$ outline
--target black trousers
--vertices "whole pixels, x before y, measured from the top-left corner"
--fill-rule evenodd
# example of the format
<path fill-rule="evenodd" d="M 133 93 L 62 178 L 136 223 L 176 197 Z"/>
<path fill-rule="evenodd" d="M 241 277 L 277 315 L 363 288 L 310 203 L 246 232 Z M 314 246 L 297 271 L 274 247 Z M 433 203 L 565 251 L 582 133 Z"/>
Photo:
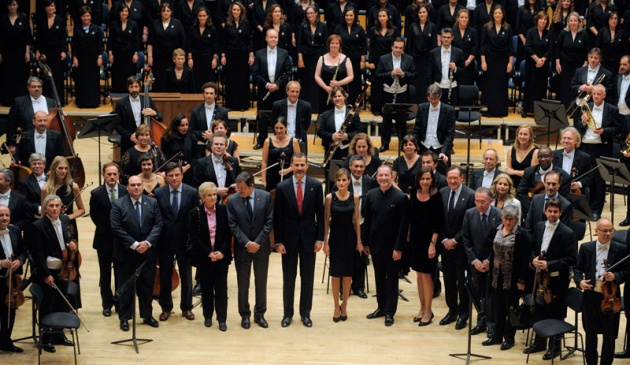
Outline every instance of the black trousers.
<path fill-rule="evenodd" d="M 188 254 L 183 250 L 177 249 L 176 253 L 168 249 L 162 249 L 159 254 L 160 276 L 160 283 L 159 304 L 164 312 L 169 312 L 173 309 L 172 290 L 172 275 L 174 268 L 174 255 L 176 259 L 179 271 L 181 295 L 180 296 L 180 308 L 183 312 L 193 309 L 192 300 L 192 273 L 191 260 Z"/>
<path fill-rule="evenodd" d="M 310 317 L 310 313 L 312 308 L 312 303 L 315 265 L 316 261 L 316 252 L 305 252 L 301 250 L 298 252 L 288 252 L 282 255 L 283 283 L 283 294 L 284 316 L 291 317 L 294 315 L 295 284 L 297 275 L 298 263 L 300 271 L 300 295 L 299 312 L 301 317 Z"/>
<path fill-rule="evenodd" d="M 407 120 L 406 115 L 395 115 L 393 119 L 389 113 L 383 113 L 383 118 L 382 122 L 381 135 L 382 145 L 388 146 L 391 140 L 392 130 L 392 122 L 395 121 L 396 125 L 396 131 L 399 142 L 399 151 L 402 147 L 402 139 L 407 133 Z M 390 103 L 393 103 L 393 94 L 383 91 L 382 92 L 382 99 L 383 105 Z M 408 94 L 406 91 L 405 93 L 401 93 L 396 96 L 396 103 L 408 103 Z"/>
<path fill-rule="evenodd" d="M 235 265 L 237 277 L 238 293 L 238 304 L 239 314 L 243 317 L 251 317 L 251 311 L 249 303 L 249 290 L 252 265 L 254 270 L 255 296 L 254 316 L 263 316 L 267 309 L 267 280 L 270 250 L 263 247 L 268 243 L 264 243 L 261 247 L 258 252 L 254 254 L 239 252 L 235 255 Z M 235 250 L 245 250 L 245 248 L 235 245 Z"/>
<path fill-rule="evenodd" d="M 449 99 L 448 93 L 449 95 L 448 89 L 442 89 L 441 102 L 449 105 L 454 106 L 458 105 L 459 101 L 458 99 L 459 89 L 458 87 L 453 87 L 451 91 L 451 97 L 449 101 Z"/>
<path fill-rule="evenodd" d="M 601 213 L 605 203 L 606 195 L 606 183 L 598 172 L 594 172 L 593 177 L 593 183 L 590 192 L 591 192 L 589 205 L 593 211 Z M 592 166 L 596 166 L 597 164 L 596 159 L 601 156 L 605 156 L 609 157 L 612 156 L 612 146 L 605 144 L 598 144 L 582 143 L 579 149 L 590 155 Z"/>
<path fill-rule="evenodd" d="M 519 297 L 518 291 L 513 287 L 510 289 L 503 289 L 503 277 L 502 273 L 499 273 L 499 278 L 497 284 L 497 289 L 493 288 L 492 290 L 495 307 L 496 318 L 495 322 L 496 324 L 493 339 L 499 339 L 503 338 L 507 341 L 513 342 L 515 337 L 516 329 L 512 325 L 509 319 L 509 310 L 511 306 L 515 307 L 518 305 Z M 489 316 L 491 313 L 487 313 Z"/>
<path fill-rule="evenodd" d="M 372 254 L 372 258 L 374 271 L 377 301 L 378 308 L 384 311 L 386 314 L 395 315 L 397 309 L 399 285 L 399 279 L 398 274 L 400 270 L 400 261 L 394 261 L 390 255 L 376 255 Z"/>
<path fill-rule="evenodd" d="M 12 346 L 13 342 L 11 336 L 15 321 L 16 313 L 16 309 L 10 309 L 6 304 L 4 299 L 8 293 L 8 288 L 6 285 L 6 280 L 4 279 L 0 281 L 0 299 L 2 299 L 0 302 L 0 350 L 4 350 Z M 8 314 L 10 310 L 10 319 L 8 318 L 9 314 Z"/>
<path fill-rule="evenodd" d="M 205 319 L 211 319 L 215 310 L 217 315 L 218 322 L 225 322 L 227 317 L 228 294 L 227 293 L 227 279 L 229 264 L 228 258 L 216 262 L 212 262 L 207 258 L 197 267 L 201 284 L 203 315 Z"/>
<path fill-rule="evenodd" d="M 108 249 L 97 249 L 97 253 L 99 268 L 99 283 L 102 306 L 104 309 L 108 309 L 115 305 L 117 309 L 118 307 L 117 303 L 114 304 L 112 288 L 112 270 L 114 274 L 115 291 L 118 289 L 118 285 L 116 268 L 114 265 L 114 261 L 112 255 L 114 250 Z"/>
<path fill-rule="evenodd" d="M 613 363 L 614 358 L 615 342 L 619 327 L 620 313 L 611 315 L 605 314 L 601 311 L 601 303 L 603 299 L 603 295 L 591 290 L 584 292 L 582 321 L 585 335 L 585 356 L 587 364 L 598 364 L 598 334 L 602 334 L 602 344 L 600 365 L 609 365 Z"/>
<path fill-rule="evenodd" d="M 361 291 L 365 291 L 365 272 L 367 265 L 368 258 L 365 254 L 355 251 L 353 259 L 353 268 L 352 283 L 351 287 L 354 292 Z"/>
<path fill-rule="evenodd" d="M 469 307 L 469 297 L 464 285 L 465 277 L 463 273 L 469 270 L 465 252 L 462 244 L 460 243 L 452 250 L 447 250 L 442 247 L 441 256 L 445 294 L 446 303 L 449 309 L 449 313 L 461 315 L 468 315 Z"/>
<path fill-rule="evenodd" d="M 136 282 L 137 298 L 138 296 L 140 318 L 152 318 L 152 293 L 155 276 L 156 264 L 155 257 L 148 260 Z M 119 310 L 118 315 L 120 320 L 131 320 L 133 313 L 133 302 L 135 299 L 133 296 L 133 286 L 131 286 L 119 297 Z M 134 275 L 136 270 L 142 263 L 142 261 L 137 262 L 135 261 L 127 262 L 122 260 L 117 262 L 118 270 L 118 284 L 121 288 L 128 279 Z"/>

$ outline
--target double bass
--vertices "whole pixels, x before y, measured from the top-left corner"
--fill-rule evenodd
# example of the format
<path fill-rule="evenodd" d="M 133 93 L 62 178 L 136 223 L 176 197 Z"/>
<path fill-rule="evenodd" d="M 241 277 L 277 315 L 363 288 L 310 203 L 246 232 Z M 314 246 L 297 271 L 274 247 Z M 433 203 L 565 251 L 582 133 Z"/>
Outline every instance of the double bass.
<path fill-rule="evenodd" d="M 70 118 L 65 116 L 62 107 L 51 70 L 46 63 L 46 56 L 42 55 L 38 60 L 38 65 L 45 78 L 49 80 L 51 84 L 56 107 L 49 111 L 48 129 L 60 132 L 62 136 L 64 150 L 64 154 L 68 162 L 71 175 L 74 181 L 82 188 L 85 183 L 85 172 L 83 164 L 80 158 L 74 149 L 73 143 L 77 135 L 76 129 Z"/>
<path fill-rule="evenodd" d="M 152 139 L 157 147 L 161 148 L 161 142 L 162 138 L 166 131 L 166 126 L 154 118 L 150 116 L 144 116 L 142 122 L 144 124 L 150 127 L 150 131 Z M 153 76 L 149 65 L 143 70 L 144 78 L 143 84 L 144 96 L 144 103 L 143 108 L 150 108 L 149 90 L 149 86 L 154 80 Z"/>

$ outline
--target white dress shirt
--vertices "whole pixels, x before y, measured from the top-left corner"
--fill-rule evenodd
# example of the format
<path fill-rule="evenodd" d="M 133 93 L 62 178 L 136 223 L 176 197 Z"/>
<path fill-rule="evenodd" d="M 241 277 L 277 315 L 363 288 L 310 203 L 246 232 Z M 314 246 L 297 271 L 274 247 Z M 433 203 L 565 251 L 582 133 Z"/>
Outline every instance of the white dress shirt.
<path fill-rule="evenodd" d="M 217 178 L 217 181 L 218 187 L 225 187 L 226 179 L 227 175 L 225 166 L 223 160 L 211 154 L 211 158 L 213 162 L 215 174 Z"/>
<path fill-rule="evenodd" d="M 2 194 L 0 192 L 0 205 L 8 206 L 10 198 L 11 190 L 9 189 L 6 193 Z"/>
<path fill-rule="evenodd" d="M 142 117 L 141 113 L 142 109 L 142 106 L 139 97 L 133 98 L 130 94 L 129 98 L 131 107 L 136 125 L 137 126 L 141 125 Z"/>
<path fill-rule="evenodd" d="M 47 105 L 46 99 L 44 96 L 40 96 L 40 98 L 36 99 L 32 97 L 30 97 L 34 113 L 38 111 L 42 111 L 46 113 L 47 114 L 49 113 Z"/>
<path fill-rule="evenodd" d="M 623 115 L 627 115 L 630 114 L 630 106 L 626 104 L 625 100 L 630 84 L 630 74 L 628 75 L 623 75 L 622 78 L 622 82 L 620 88 L 620 92 L 618 105 L 619 113 Z"/>
<path fill-rule="evenodd" d="M 448 89 L 450 84 L 449 75 L 449 66 L 451 59 L 452 46 L 448 48 L 441 46 L 441 79 L 439 83 L 439 87 L 443 89 Z M 455 87 L 458 85 L 454 79 L 453 81 L 451 87 Z"/>
<path fill-rule="evenodd" d="M 13 253 L 10 236 L 8 229 L 5 229 L 3 233 L 1 234 L 0 235 L 0 239 L 4 253 L 6 258 L 10 258 L 11 257 Z"/>
<path fill-rule="evenodd" d="M 212 125 L 213 121 L 213 118 L 216 106 L 216 103 L 214 103 L 210 105 L 204 103 L 205 114 L 206 116 L 207 130 L 211 130 Z"/>
<path fill-rule="evenodd" d="M 338 109 L 337 107 L 334 108 L 334 112 L 335 130 L 339 131 L 346 117 L 346 109 L 345 105 L 342 109 Z M 338 148 L 343 149 L 345 149 L 349 147 L 349 141 L 341 141 L 338 147 Z"/>
<path fill-rule="evenodd" d="M 563 149 L 562 169 L 570 175 L 571 175 L 571 172 L 575 155 L 575 150 L 571 151 L 572 152 L 567 152 Z"/>
<path fill-rule="evenodd" d="M 296 130 L 297 108 L 298 101 L 296 101 L 293 105 L 287 98 L 287 135 L 292 136 L 290 137 L 295 137 Z"/>
<path fill-rule="evenodd" d="M 552 237 L 558 225 L 558 220 L 554 223 L 549 223 L 551 222 L 547 221 L 545 223 L 545 228 L 542 241 L 541 248 L 541 252 L 543 251 L 547 251 Z"/>
<path fill-rule="evenodd" d="M 427 148 L 431 147 L 435 149 L 438 149 L 442 147 L 437 137 L 437 132 L 439 116 L 441 105 L 441 101 L 435 108 L 429 103 L 429 111 L 427 125 L 427 129 L 425 139 L 422 143 Z"/>
<path fill-rule="evenodd" d="M 34 133 L 34 138 L 35 152 L 40 154 L 45 155 L 46 149 L 46 139 L 47 135 L 45 130 L 44 133 L 40 133 L 35 130 Z"/>
<path fill-rule="evenodd" d="M 582 140 L 583 143 L 598 144 L 602 144 L 601 135 L 595 134 L 592 128 L 589 127 L 583 137 Z M 603 110 L 604 104 L 602 103 L 601 105 L 597 106 L 594 105 L 592 109 L 592 114 L 597 128 L 601 127 L 602 125 Z"/>
<path fill-rule="evenodd" d="M 268 74 L 270 83 L 273 83 L 275 79 L 276 74 L 277 52 L 277 47 L 273 48 L 267 47 L 267 62 Z"/>

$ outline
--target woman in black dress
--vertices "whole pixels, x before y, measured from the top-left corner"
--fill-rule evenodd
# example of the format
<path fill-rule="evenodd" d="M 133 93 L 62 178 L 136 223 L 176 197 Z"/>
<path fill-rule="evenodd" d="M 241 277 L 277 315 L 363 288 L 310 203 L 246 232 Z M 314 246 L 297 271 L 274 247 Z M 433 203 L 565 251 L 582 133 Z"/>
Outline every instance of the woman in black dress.
<path fill-rule="evenodd" d="M 487 115 L 494 117 L 503 117 L 508 115 L 508 79 L 513 67 L 514 52 L 513 48 L 512 31 L 510 25 L 506 22 L 504 10 L 500 5 L 495 5 L 493 12 L 493 19 L 484 26 L 482 32 L 480 52 L 481 58 L 481 68 L 484 72 L 485 81 L 482 96 L 482 104 L 488 107 Z"/>
<path fill-rule="evenodd" d="M 422 166 L 422 160 L 419 155 L 417 143 L 415 135 L 411 134 L 407 134 L 402 141 L 402 148 L 403 154 L 394 161 L 392 169 L 392 180 L 397 188 L 406 194 L 410 194 L 412 189 L 416 187 L 416 178 L 418 172 Z"/>
<path fill-rule="evenodd" d="M 142 124 L 137 128 L 136 133 L 137 143 L 126 151 L 121 158 L 121 183 L 126 185 L 129 177 L 139 174 L 142 170 L 138 159 L 143 155 L 149 153 L 153 158 L 153 164 L 154 168 L 161 166 L 166 160 L 161 150 L 151 142 L 150 128 L 146 124 Z"/>
<path fill-rule="evenodd" d="M 380 159 L 375 154 L 375 149 L 369 136 L 365 133 L 357 133 L 350 142 L 348 156 L 345 160 L 343 167 L 349 170 L 349 165 L 350 157 L 354 155 L 362 156 L 365 163 L 364 175 L 373 176 L 382 163 Z"/>
<path fill-rule="evenodd" d="M 562 31 L 558 36 L 555 43 L 555 69 L 558 75 L 556 84 L 557 86 L 556 95 L 556 99 L 561 101 L 567 108 L 573 100 L 574 96 L 570 86 L 574 74 L 576 69 L 584 65 L 587 57 L 588 49 L 588 37 L 585 31 L 583 31 L 579 14 L 573 11 L 569 16 L 567 22 L 567 28 Z"/>
<path fill-rule="evenodd" d="M 474 60 L 478 52 L 479 43 L 477 31 L 471 25 L 470 18 L 470 11 L 467 9 L 460 9 L 457 18 L 456 23 L 453 29 L 453 37 L 452 46 L 461 49 L 463 52 L 465 60 L 465 68 L 458 76 L 457 82 L 461 85 L 474 85 L 476 78 L 476 69 Z"/>
<path fill-rule="evenodd" d="M 594 47 L 599 30 L 606 26 L 609 17 L 609 13 L 617 10 L 617 7 L 608 0 L 596 0 L 590 4 L 586 16 L 586 27 L 589 40 L 589 48 Z"/>
<path fill-rule="evenodd" d="M 621 57 L 625 54 L 627 54 L 630 46 L 629 41 L 630 36 L 619 24 L 619 14 L 615 11 L 609 12 L 608 25 L 600 29 L 596 41 L 596 46 L 602 50 L 602 58 L 601 63 L 603 67 L 615 74 L 619 67 Z"/>
<path fill-rule="evenodd" d="M 138 155 L 137 159 L 137 163 L 141 170 L 141 172 L 136 175 L 142 179 L 143 189 L 143 194 L 149 196 L 153 197 L 155 189 L 156 189 L 167 184 L 162 174 L 153 173 L 156 168 L 154 161 L 155 155 L 149 152 Z"/>
<path fill-rule="evenodd" d="M 172 160 L 181 164 L 184 173 L 183 182 L 189 185 L 192 185 L 192 172 L 191 167 L 193 162 L 199 157 L 196 146 L 196 141 L 189 131 L 189 121 L 185 114 L 178 114 L 172 121 L 168 129 L 162 138 L 161 143 L 161 148 L 167 160 L 180 153 L 182 155 Z"/>
<path fill-rule="evenodd" d="M 314 78 L 316 67 L 320 56 L 324 53 L 325 43 L 328 37 L 325 24 L 319 22 L 318 9 L 316 5 L 309 5 L 306 10 L 305 15 L 304 22 L 300 25 L 296 42 L 298 58 L 299 80 L 302 88 L 301 94 L 303 99 L 311 103 L 313 113 L 317 114 L 321 112 L 319 109 L 320 105 L 320 88 Z"/>
<path fill-rule="evenodd" d="M 266 191 L 274 190 L 276 186 L 281 180 L 281 175 L 283 175 L 282 179 L 288 179 L 293 176 L 292 172 L 291 159 L 294 153 L 300 151 L 299 144 L 296 139 L 286 134 L 287 128 L 287 120 L 283 117 L 279 117 L 274 126 L 275 135 L 265 140 L 263 147 L 261 170 L 262 183 Z M 266 170 L 269 166 L 277 163 L 277 165 Z"/>
<path fill-rule="evenodd" d="M 108 36 L 108 49 L 109 61 L 111 65 L 111 72 L 112 82 L 111 91 L 115 93 L 123 93 L 127 91 L 126 82 L 128 77 L 136 74 L 136 63 L 138 60 L 138 52 L 142 50 L 140 39 L 141 35 L 139 26 L 136 22 L 130 19 L 130 10 L 124 2 L 118 8 L 118 16 L 119 20 L 115 20 L 110 24 Z"/>
<path fill-rule="evenodd" d="M 530 29 L 527 33 L 526 40 L 526 56 L 525 83 L 525 94 L 523 108 L 523 117 L 525 118 L 529 112 L 531 115 L 534 111 L 534 102 L 539 101 L 546 97 L 549 73 L 549 67 L 553 52 L 553 45 L 550 37 L 550 33 L 547 29 L 548 21 L 548 16 L 546 12 L 540 11 L 535 18 L 535 26 Z"/>
<path fill-rule="evenodd" d="M 449 0 L 441 6 L 437 11 L 437 22 L 436 24 L 439 31 L 446 27 L 452 27 L 455 23 L 458 11 L 464 7 L 459 4 L 458 0 Z"/>
<path fill-rule="evenodd" d="M 332 97 L 331 93 L 334 88 L 338 86 L 347 86 L 354 78 L 354 74 L 351 61 L 346 55 L 341 52 L 342 45 L 341 36 L 334 34 L 328 37 L 327 43 L 329 52 L 321 56 L 317 62 L 314 78 L 320 88 L 319 92 L 320 94 L 319 100 L 320 104 L 319 109 L 320 113 L 333 108 Z"/>
<path fill-rule="evenodd" d="M 191 28 L 196 21 L 198 12 L 200 8 L 204 6 L 204 1 L 200 0 L 181 0 L 174 3 L 175 7 L 173 16 L 180 21 L 184 29 L 187 30 Z"/>
<path fill-rule="evenodd" d="M 9 0 L 7 3 L 8 14 L 3 17 L 0 21 L 0 77 L 3 86 L 0 89 L 0 104 L 8 106 L 12 104 L 15 98 L 25 94 L 24 84 L 25 86 L 29 75 L 28 63 L 31 59 L 30 51 L 31 37 L 30 23 L 26 15 L 18 13 L 18 4 L 16 0 Z"/>
<path fill-rule="evenodd" d="M 186 54 L 184 50 L 180 48 L 178 48 L 173 51 L 173 66 L 168 68 L 165 72 L 166 85 L 165 86 L 165 91 L 169 92 L 187 94 L 195 93 L 193 81 L 193 71 L 186 66 Z"/>
<path fill-rule="evenodd" d="M 280 5 L 276 4 L 272 4 L 269 9 L 264 26 L 263 34 L 265 34 L 268 29 L 274 28 L 278 33 L 278 47 L 287 50 L 291 56 L 293 53 L 293 32 L 289 23 L 284 20 L 284 13 Z"/>
<path fill-rule="evenodd" d="M 92 17 L 92 21 L 95 25 L 100 26 L 103 24 L 103 17 L 102 12 L 103 0 L 67 0 L 68 7 L 68 11 L 73 22 L 75 26 L 81 24 L 83 12 L 80 8 L 86 7 L 90 8 L 90 13 Z M 59 8 L 63 5 L 59 4 Z"/>
<path fill-rule="evenodd" d="M 568 18 L 570 14 L 574 11 L 574 8 L 572 0 L 560 0 L 557 4 L 552 17 L 550 29 L 552 39 L 555 41 L 561 32 L 567 27 L 568 23 Z"/>
<path fill-rule="evenodd" d="M 329 34 L 333 34 L 335 29 L 339 26 L 344 24 L 345 13 L 348 9 L 352 8 L 356 8 L 355 4 L 346 0 L 332 0 L 328 6 L 325 10 L 325 19 Z"/>
<path fill-rule="evenodd" d="M 415 185 L 416 191 L 410 195 L 409 214 L 409 229 L 411 266 L 413 270 L 417 272 L 417 287 L 420 300 L 420 310 L 413 320 L 420 326 L 430 325 L 434 316 L 432 309 L 433 287 L 432 275 L 435 271 L 437 266 L 436 243 L 442 228 L 444 214 L 441 196 L 438 192 L 432 169 L 428 166 L 424 166 L 417 172 Z"/>
<path fill-rule="evenodd" d="M 186 45 L 186 32 L 179 20 L 172 18 L 172 8 L 170 4 L 166 2 L 160 6 L 160 18 L 153 21 L 149 27 L 149 33 L 147 45 L 148 63 L 152 70 L 155 80 L 153 84 L 152 91 L 157 92 L 164 92 L 166 87 L 165 74 L 166 69 L 172 65 L 172 54 L 175 49 Z"/>
<path fill-rule="evenodd" d="M 213 314 L 215 310 L 220 331 L 227 331 L 226 323 L 228 300 L 227 283 L 228 271 L 231 261 L 230 240 L 231 236 L 226 205 L 217 204 L 217 189 L 215 184 L 211 182 L 203 182 L 199 188 L 199 194 L 202 204 L 191 211 L 189 221 L 189 233 L 194 251 L 192 260 L 197 268 L 199 280 L 201 284 L 202 304 L 205 327 L 211 327 Z M 214 222 L 214 229 L 209 228 L 208 221 Z"/>
<path fill-rule="evenodd" d="M 429 21 L 429 7 L 426 5 L 419 5 L 417 13 L 417 21 L 411 24 L 409 29 L 407 29 L 406 34 L 407 38 L 406 42 L 405 53 L 413 57 L 415 69 L 418 70 L 414 79 L 414 85 L 416 89 L 416 98 L 414 102 L 420 102 L 421 96 L 425 95 L 429 81 L 427 72 L 420 72 L 428 69 L 429 57 L 430 50 L 437 47 L 437 41 L 438 31 L 436 26 Z"/>
<path fill-rule="evenodd" d="M 354 75 L 353 79 L 348 86 L 348 95 L 349 93 L 348 103 L 353 105 L 361 92 L 362 84 L 361 74 L 365 67 L 365 59 L 367 52 L 367 38 L 366 33 L 362 26 L 356 21 L 357 11 L 353 8 L 346 8 L 344 11 L 344 22 L 335 28 L 334 33 L 340 36 L 343 47 L 343 51 L 350 60 Z"/>
<path fill-rule="evenodd" d="M 400 30 L 396 27 L 392 25 L 388 9 L 379 9 L 378 14 L 378 23 L 372 27 L 368 33 L 369 45 L 369 63 L 366 64 L 366 67 L 372 70 L 371 85 L 371 94 L 370 98 L 371 110 L 374 115 L 380 115 L 382 106 L 381 103 L 382 83 L 376 75 L 376 70 L 380 57 L 385 54 L 390 53 L 394 39 L 400 36 Z"/>
<path fill-rule="evenodd" d="M 254 51 L 267 47 L 265 39 L 266 31 L 264 28 L 267 17 L 272 5 L 278 4 L 276 0 L 251 0 L 249 7 L 250 11 L 249 18 L 252 23 L 251 25 L 253 34 L 253 39 Z"/>
<path fill-rule="evenodd" d="M 81 14 L 81 23 L 76 25 L 74 29 L 72 48 L 72 56 L 74 69 L 73 76 L 75 83 L 75 103 L 78 108 L 97 108 L 100 104 L 100 67 L 102 64 L 103 40 L 103 32 L 101 27 L 91 22 L 91 8 L 84 6 L 79 11 Z"/>
<path fill-rule="evenodd" d="M 50 67 L 54 82 L 62 106 L 65 105 L 64 80 L 64 72 L 66 68 L 67 52 L 67 27 L 63 19 L 56 14 L 56 8 L 54 0 L 46 0 L 45 5 L 45 16 L 35 18 L 36 22 L 37 36 L 35 38 L 35 58 L 39 59 L 42 55 L 46 55 L 46 64 Z M 43 94 L 48 97 L 53 98 L 54 94 L 51 87 L 46 87 Z"/>
<path fill-rule="evenodd" d="M 206 7 L 201 7 L 197 14 L 197 21 L 190 29 L 187 37 L 188 43 L 187 47 L 188 57 L 188 66 L 193 72 L 194 91 L 198 92 L 206 82 L 217 81 L 217 75 L 216 71 L 219 59 L 219 42 L 216 29 L 212 24 L 209 12 Z"/>
<path fill-rule="evenodd" d="M 516 131 L 516 139 L 508 154 L 509 157 L 506 162 L 507 164 L 505 172 L 510 175 L 515 187 L 518 187 L 526 168 L 538 164 L 538 160 L 537 156 L 538 152 L 537 148 L 534 143 L 534 139 L 533 128 L 528 125 L 521 125 Z"/>
<path fill-rule="evenodd" d="M 225 78 L 228 82 L 225 85 L 225 107 L 234 110 L 239 110 L 243 111 L 249 108 L 250 101 L 249 92 L 249 85 L 250 67 L 254 62 L 254 58 L 252 32 L 250 24 L 247 20 L 245 7 L 240 2 L 236 1 L 231 5 L 223 34 L 223 42 L 221 59 L 221 63 L 225 68 Z"/>
<path fill-rule="evenodd" d="M 534 19 L 540 10 L 541 12 L 541 6 L 539 0 L 526 0 L 526 3 L 518 9 L 516 20 L 516 24 L 514 28 L 515 32 L 514 32 L 519 38 L 517 43 L 516 56 L 516 60 L 523 60 L 525 55 L 526 37 L 529 30 L 536 25 Z"/>
<path fill-rule="evenodd" d="M 340 168 L 335 175 L 335 180 L 337 191 L 326 195 L 325 212 L 325 232 L 330 232 L 330 235 L 325 235 L 323 252 L 330 257 L 329 273 L 332 278 L 332 293 L 334 305 L 333 322 L 347 321 L 347 303 L 350 293 L 353 270 L 354 251 L 363 252 L 361 240 L 359 205 L 359 196 L 351 193 L 348 189 L 351 179 L 351 174 L 346 168 Z M 339 301 L 340 287 L 343 286 L 343 300 L 340 307 Z"/>

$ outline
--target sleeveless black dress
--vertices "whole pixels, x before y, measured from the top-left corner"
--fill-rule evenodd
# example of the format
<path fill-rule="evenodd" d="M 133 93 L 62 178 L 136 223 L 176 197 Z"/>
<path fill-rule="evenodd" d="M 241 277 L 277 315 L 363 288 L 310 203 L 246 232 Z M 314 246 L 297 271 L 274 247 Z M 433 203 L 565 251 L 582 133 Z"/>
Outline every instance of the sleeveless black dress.
<path fill-rule="evenodd" d="M 329 245 L 330 247 L 330 275 L 333 277 L 351 277 L 353 273 L 353 262 L 354 252 L 356 248 L 356 235 L 353 222 L 353 216 L 355 208 L 354 198 L 351 194 L 347 200 L 340 200 L 334 192 L 332 196 Z"/>
<path fill-rule="evenodd" d="M 273 144 L 272 138 L 269 138 L 268 166 L 270 166 L 281 160 L 281 155 L 284 151 L 285 156 L 284 161 L 284 167 L 285 169 L 289 168 L 291 159 L 295 151 L 293 149 L 293 138 L 290 139 L 288 145 L 284 147 L 275 147 Z M 277 185 L 280 181 L 280 177 L 279 172 L 281 168 L 280 164 L 266 170 L 266 191 L 270 191 L 276 188 Z M 284 176 L 284 179 L 290 179 L 294 174 L 290 173 Z"/>
<path fill-rule="evenodd" d="M 337 65 L 327 65 L 324 60 L 322 55 L 322 64 L 320 76 L 326 85 L 329 85 L 335 75 L 335 72 L 337 72 L 335 79 L 337 81 L 341 80 L 347 77 L 346 63 L 347 57 L 345 57 L 340 61 L 338 72 L 337 69 Z M 323 113 L 324 111 L 329 110 L 333 108 L 334 104 L 331 97 L 330 101 L 331 102 L 327 103 L 328 98 L 328 94 L 320 86 L 319 90 L 320 94 L 319 101 L 319 113 Z M 347 88 L 345 85 L 344 88 L 347 92 Z"/>
<path fill-rule="evenodd" d="M 534 148 L 528 153 L 523 161 L 519 163 L 517 159 L 516 153 L 516 149 L 512 147 L 511 152 L 511 163 L 512 169 L 522 171 L 531 166 L 534 151 L 538 148 Z M 522 178 L 522 176 L 510 175 L 513 181 L 515 189 L 517 188 Z"/>

